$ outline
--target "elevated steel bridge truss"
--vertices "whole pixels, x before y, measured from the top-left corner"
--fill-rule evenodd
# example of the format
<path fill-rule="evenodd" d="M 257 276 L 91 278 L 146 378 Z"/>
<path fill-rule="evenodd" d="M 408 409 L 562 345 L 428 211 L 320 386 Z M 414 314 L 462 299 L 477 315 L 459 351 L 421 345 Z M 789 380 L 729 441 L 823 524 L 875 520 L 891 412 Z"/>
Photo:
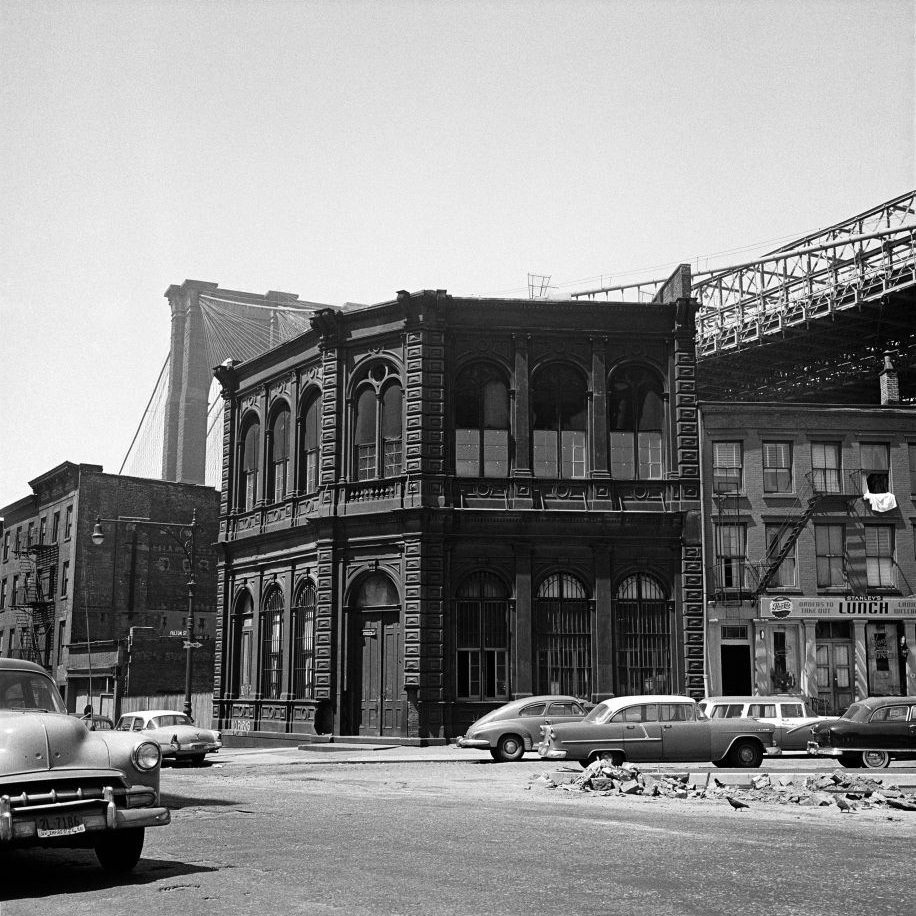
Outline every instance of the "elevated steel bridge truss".
<path fill-rule="evenodd" d="M 697 352 L 701 365 L 700 384 L 703 397 L 756 400 L 792 396 L 800 400 L 823 400 L 842 395 L 844 400 L 874 401 L 885 350 L 893 351 L 903 397 L 916 398 L 916 194 L 914 190 L 846 221 L 797 240 L 761 258 L 721 270 L 694 275 L 692 291 L 699 304 L 697 320 Z M 665 280 L 579 291 L 573 298 L 636 299 L 659 292 Z"/>

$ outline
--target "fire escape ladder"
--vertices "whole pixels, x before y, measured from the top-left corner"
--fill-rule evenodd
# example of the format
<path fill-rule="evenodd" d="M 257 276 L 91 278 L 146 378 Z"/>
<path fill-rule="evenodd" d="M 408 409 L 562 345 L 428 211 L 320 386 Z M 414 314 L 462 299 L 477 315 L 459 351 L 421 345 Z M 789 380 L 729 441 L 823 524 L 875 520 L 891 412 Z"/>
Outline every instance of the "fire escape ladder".
<path fill-rule="evenodd" d="M 58 549 L 56 545 L 33 545 L 25 550 L 16 551 L 16 556 L 23 584 L 21 595 L 15 606 L 17 624 L 19 631 L 19 657 L 48 667 L 50 652 L 49 634 L 53 627 L 55 609 L 53 595 L 45 595 L 42 580 L 43 571 L 48 569 L 49 583 L 53 583 L 53 572 L 57 564 Z"/>
<path fill-rule="evenodd" d="M 752 597 L 756 599 L 766 591 L 783 562 L 793 550 L 800 535 L 820 505 L 829 494 L 818 488 L 810 475 L 806 475 L 805 483 L 799 486 L 799 492 L 792 509 L 796 510 L 803 509 L 801 515 L 794 515 L 784 520 L 768 549 L 765 559 L 760 565 L 761 573 Z"/>
<path fill-rule="evenodd" d="M 867 582 L 859 574 L 862 565 L 850 562 L 849 549 L 849 538 L 844 539 L 844 571 L 848 587 L 853 595 L 864 595 L 868 594 Z M 865 540 L 864 526 L 864 519 L 859 511 L 855 500 L 849 500 L 847 511 L 847 518 L 861 536 L 863 545 Z"/>

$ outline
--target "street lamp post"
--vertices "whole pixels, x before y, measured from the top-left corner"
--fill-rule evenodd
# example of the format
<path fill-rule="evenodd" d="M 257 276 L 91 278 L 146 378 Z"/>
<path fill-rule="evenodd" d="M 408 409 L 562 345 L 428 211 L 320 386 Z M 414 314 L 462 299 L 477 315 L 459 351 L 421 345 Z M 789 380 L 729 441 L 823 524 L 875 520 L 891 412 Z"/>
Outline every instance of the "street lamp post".
<path fill-rule="evenodd" d="M 194 613 L 193 602 L 195 594 L 196 545 L 197 521 L 195 508 L 190 523 L 160 522 L 143 517 L 121 517 L 110 519 L 98 517 L 90 537 L 95 545 L 101 545 L 104 541 L 103 523 L 143 525 L 157 529 L 180 546 L 188 563 L 187 580 L 187 613 L 185 646 L 186 650 L 184 713 L 190 718 L 192 708 L 191 699 L 192 691 L 194 636 Z"/>

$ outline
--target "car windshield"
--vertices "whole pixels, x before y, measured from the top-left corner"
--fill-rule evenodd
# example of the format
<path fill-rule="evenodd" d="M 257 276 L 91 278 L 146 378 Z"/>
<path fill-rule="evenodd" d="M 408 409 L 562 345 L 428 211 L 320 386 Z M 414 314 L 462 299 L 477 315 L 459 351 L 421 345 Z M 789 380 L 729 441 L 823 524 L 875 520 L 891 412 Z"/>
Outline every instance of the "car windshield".
<path fill-rule="evenodd" d="M 25 710 L 36 712 L 46 712 L 65 713 L 66 709 L 55 684 L 49 677 L 36 671 L 18 670 L 2 670 L 0 674 L 0 709 Z"/>
<path fill-rule="evenodd" d="M 856 721 L 865 721 L 868 719 L 870 712 L 869 708 L 863 704 L 853 703 L 843 714 L 841 718 Z"/>
<path fill-rule="evenodd" d="M 150 726 L 154 728 L 179 726 L 180 725 L 193 725 L 192 720 L 187 716 L 183 714 L 169 714 L 156 717 L 150 720 Z"/>

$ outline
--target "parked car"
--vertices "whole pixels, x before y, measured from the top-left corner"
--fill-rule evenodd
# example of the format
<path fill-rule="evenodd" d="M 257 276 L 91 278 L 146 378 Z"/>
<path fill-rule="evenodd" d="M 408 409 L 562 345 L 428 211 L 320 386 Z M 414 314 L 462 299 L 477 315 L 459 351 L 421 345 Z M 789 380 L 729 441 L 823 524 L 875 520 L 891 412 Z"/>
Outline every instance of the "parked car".
<path fill-rule="evenodd" d="M 542 739 L 538 747 L 539 756 L 552 760 L 577 760 L 586 766 L 598 759 L 608 759 L 616 765 L 625 762 L 664 762 L 711 761 L 718 766 L 758 767 L 764 756 L 778 756 L 782 751 L 775 742 L 775 727 L 752 719 L 740 718 L 708 719 L 693 699 L 676 695 L 621 696 L 602 701 L 578 723 L 548 724 L 542 727 Z"/>
<path fill-rule="evenodd" d="M 197 767 L 204 762 L 206 754 L 218 752 L 222 745 L 220 732 L 197 726 L 190 717 L 183 713 L 172 710 L 153 710 L 135 711 L 123 714 L 118 721 L 116 731 L 140 732 L 150 739 L 156 741 L 160 747 L 163 759 L 172 761 L 187 760 Z"/>
<path fill-rule="evenodd" d="M 170 823 L 169 811 L 159 804 L 161 754 L 158 744 L 144 736 L 89 730 L 84 723 L 68 714 L 54 682 L 39 664 L 4 657 L 0 661 L 0 849 L 34 846 L 65 846 L 93 848 L 103 869 L 118 872 L 130 871 L 141 857 L 146 828 Z"/>
<path fill-rule="evenodd" d="M 785 694 L 766 696 L 727 696 L 709 697 L 699 701 L 699 707 L 710 719 L 731 718 L 752 718 L 776 726 L 776 742 L 784 752 L 807 752 L 807 745 L 811 735 L 811 726 L 826 721 L 835 721 L 836 717 L 819 716 L 811 710 L 805 697 Z"/>
<path fill-rule="evenodd" d="M 839 719 L 814 726 L 807 750 L 811 755 L 836 757 L 844 767 L 886 768 L 892 759 L 908 760 L 916 758 L 916 696 L 894 697 L 869 697 L 852 704 Z"/>
<path fill-rule="evenodd" d="M 581 720 L 594 704 L 575 697 L 563 695 L 539 695 L 513 701 L 487 713 L 472 724 L 464 735 L 455 740 L 458 747 L 487 749 L 495 760 L 505 762 L 519 760 L 525 752 L 534 750 L 540 738 L 541 726 L 548 722 L 559 722 Z"/>
<path fill-rule="evenodd" d="M 74 713 L 72 715 L 81 721 L 91 730 L 114 730 L 114 721 L 109 717 L 97 714 L 80 716 Z"/>

